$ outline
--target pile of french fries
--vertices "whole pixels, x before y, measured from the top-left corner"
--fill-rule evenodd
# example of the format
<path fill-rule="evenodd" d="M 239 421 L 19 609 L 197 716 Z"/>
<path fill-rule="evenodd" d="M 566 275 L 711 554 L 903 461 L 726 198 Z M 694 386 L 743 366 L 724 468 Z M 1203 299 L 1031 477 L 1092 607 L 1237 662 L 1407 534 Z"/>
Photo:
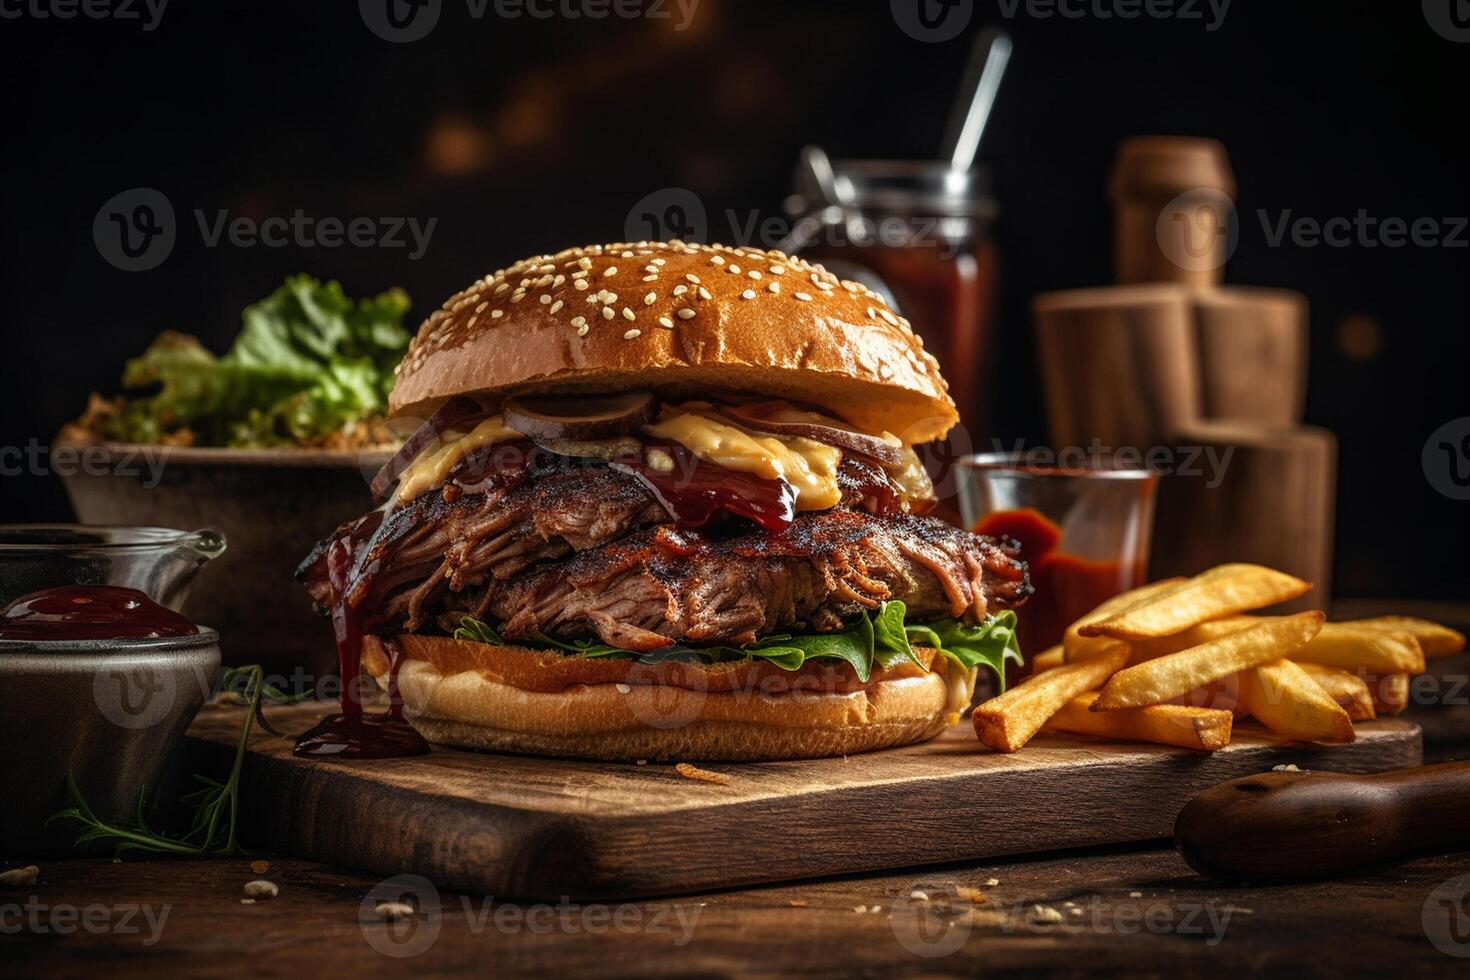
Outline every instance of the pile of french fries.
<path fill-rule="evenodd" d="M 1465 636 L 1437 623 L 1399 615 L 1329 624 L 1320 610 L 1276 617 L 1245 614 L 1297 598 L 1309 591 L 1310 583 L 1259 565 L 1227 563 L 1192 578 L 1154 582 L 1108 600 L 1068 628 L 1063 643 L 1034 657 L 1032 677 L 976 708 L 972 719 L 981 742 L 996 751 L 1015 752 L 1043 729 L 1212 751 L 1228 745 L 1235 719 L 1248 716 L 1278 736 L 1301 741 L 1341 743 L 1355 739 L 1353 722 L 1399 713 L 1408 702 L 1411 677 L 1424 671 L 1426 657 L 1450 656 L 1464 649 Z"/>

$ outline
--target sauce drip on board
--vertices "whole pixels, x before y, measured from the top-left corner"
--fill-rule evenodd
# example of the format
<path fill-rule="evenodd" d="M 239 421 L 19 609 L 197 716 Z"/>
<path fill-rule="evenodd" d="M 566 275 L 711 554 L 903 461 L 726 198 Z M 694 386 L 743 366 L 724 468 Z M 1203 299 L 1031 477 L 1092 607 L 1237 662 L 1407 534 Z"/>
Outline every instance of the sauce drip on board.
<path fill-rule="evenodd" d="M 74 585 L 40 590 L 16 599 L 0 611 L 0 639 L 37 641 L 58 640 L 138 639 L 198 635 L 198 629 L 189 619 L 154 602 L 141 591 L 116 586 Z"/>
<path fill-rule="evenodd" d="M 1069 625 L 1107 599 L 1143 583 L 1147 570 L 1141 563 L 1088 559 L 1060 550 L 1062 531 L 1055 523 L 1033 508 L 996 511 L 982 519 L 973 529 L 977 534 L 1012 538 L 1020 544 L 1019 558 L 1029 564 L 1034 594 L 1017 612 L 1019 640 L 1024 651 L 1039 653 L 1060 642 Z"/>

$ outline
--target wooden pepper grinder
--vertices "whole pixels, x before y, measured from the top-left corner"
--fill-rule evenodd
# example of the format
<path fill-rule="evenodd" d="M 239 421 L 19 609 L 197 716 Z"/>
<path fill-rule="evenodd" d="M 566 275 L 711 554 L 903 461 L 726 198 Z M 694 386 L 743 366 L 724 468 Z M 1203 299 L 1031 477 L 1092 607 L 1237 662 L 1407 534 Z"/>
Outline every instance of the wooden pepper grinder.
<path fill-rule="evenodd" d="M 1116 277 L 1121 284 L 1173 282 L 1197 288 L 1218 286 L 1234 239 L 1233 220 L 1236 186 L 1224 146 L 1216 140 L 1179 137 L 1151 136 L 1128 139 L 1119 149 L 1110 181 L 1110 192 L 1115 208 Z"/>

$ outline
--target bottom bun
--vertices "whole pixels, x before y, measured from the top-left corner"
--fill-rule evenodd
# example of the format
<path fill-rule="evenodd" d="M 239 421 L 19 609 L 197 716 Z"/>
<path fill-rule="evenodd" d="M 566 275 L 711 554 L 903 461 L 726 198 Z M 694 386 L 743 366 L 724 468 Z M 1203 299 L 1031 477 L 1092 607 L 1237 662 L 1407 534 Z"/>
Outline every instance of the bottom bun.
<path fill-rule="evenodd" d="M 774 760 L 844 755 L 909 744 L 934 737 L 959 718 L 973 692 L 975 672 L 926 651 L 934 669 L 922 672 L 911 665 L 888 672 L 876 671 L 866 684 L 855 684 L 846 667 L 847 683 L 835 682 L 833 667 L 812 668 L 739 686 L 701 684 L 702 668 L 686 668 L 669 684 L 665 672 L 630 661 L 597 662 L 595 682 L 572 682 L 555 691 L 530 690 L 507 681 L 531 664 L 546 662 L 546 651 L 429 637 L 405 636 L 393 641 L 402 653 L 396 679 L 407 719 L 429 742 L 466 748 L 606 760 Z M 369 637 L 364 650 L 364 668 L 386 688 L 390 664 L 380 641 Z M 604 680 L 611 662 L 622 665 L 621 680 Z"/>

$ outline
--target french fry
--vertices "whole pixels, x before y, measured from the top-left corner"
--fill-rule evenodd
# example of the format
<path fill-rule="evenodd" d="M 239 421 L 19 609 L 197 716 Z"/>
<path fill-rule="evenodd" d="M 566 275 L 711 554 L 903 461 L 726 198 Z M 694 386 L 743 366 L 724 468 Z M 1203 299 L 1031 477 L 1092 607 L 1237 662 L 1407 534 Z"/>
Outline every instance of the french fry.
<path fill-rule="evenodd" d="M 1311 641 L 1293 654 L 1291 659 L 1300 662 L 1309 662 L 1350 670 L 1360 667 L 1374 674 L 1424 673 L 1426 657 L 1412 633 L 1360 627 L 1350 623 L 1327 623 Z"/>
<path fill-rule="evenodd" d="M 980 742 L 997 751 L 1014 753 L 1033 737 L 1052 716 L 1073 698 L 1099 686 L 1127 661 L 1127 650 L 1118 649 L 1078 663 L 1065 665 L 1034 675 L 1005 693 L 985 702 L 975 709 L 972 717 Z"/>
<path fill-rule="evenodd" d="M 1125 740 L 1150 742 L 1208 751 L 1224 748 L 1229 742 L 1233 718 L 1231 711 L 1172 705 L 1160 705 L 1109 712 L 1094 712 L 1089 710 L 1098 692 L 1088 692 L 1070 700 L 1044 725 L 1047 730 L 1076 732 Z"/>
<path fill-rule="evenodd" d="M 1281 658 L 1305 644 L 1320 630 L 1325 616 L 1320 610 L 1289 616 L 1263 619 L 1251 626 L 1177 653 L 1152 659 L 1117 672 L 1107 682 L 1091 710 L 1105 711 L 1159 704 L 1226 676 Z"/>
<path fill-rule="evenodd" d="M 1300 668 L 1346 711 L 1352 721 L 1371 720 L 1377 716 L 1372 694 L 1366 681 L 1352 672 L 1306 661 L 1296 663 Z"/>
<path fill-rule="evenodd" d="M 1392 615 L 1347 621 L 1339 624 L 1343 626 L 1411 634 L 1418 642 L 1425 657 L 1432 658 L 1451 656 L 1465 650 L 1465 636 L 1453 629 L 1431 621 L 1415 617 Z"/>
<path fill-rule="evenodd" d="M 1065 663 L 1064 652 L 1062 645 L 1058 644 L 1031 658 L 1032 671 L 1033 675 L 1061 666 Z"/>
<path fill-rule="evenodd" d="M 1396 715 L 1402 712 L 1408 703 L 1410 694 L 1410 678 L 1408 674 L 1399 673 L 1381 676 L 1365 678 L 1377 712 L 1383 715 Z"/>
<path fill-rule="evenodd" d="M 1117 639 L 1138 640 L 1169 636 L 1204 622 L 1244 611 L 1266 607 L 1298 597 L 1311 589 L 1310 584 L 1287 574 L 1257 565 L 1238 563 L 1218 566 L 1172 587 L 1152 594 L 1142 600 L 1103 619 L 1082 624 L 1077 630 L 1080 637 L 1112 637 Z"/>
<path fill-rule="evenodd" d="M 1187 580 L 1175 577 L 1143 585 L 1110 598 L 1072 624 L 1065 632 L 1063 642 L 1066 660 L 1072 662 L 1088 658 L 1111 648 L 1116 641 L 1107 637 L 1082 637 L 1079 632 L 1081 627 L 1107 619 L 1116 613 L 1146 599 L 1151 596 L 1170 589 Z"/>
<path fill-rule="evenodd" d="M 1352 721 L 1345 710 L 1298 665 L 1289 660 L 1280 659 L 1243 671 L 1240 680 L 1240 694 L 1243 705 L 1251 716 L 1276 733 L 1296 740 L 1345 743 L 1355 739 Z"/>
<path fill-rule="evenodd" d="M 1182 695 L 1168 700 L 1164 704 L 1231 711 L 1236 717 L 1245 714 L 1244 708 L 1239 705 L 1238 688 L 1238 674 L 1233 674 L 1194 689 Z"/>

